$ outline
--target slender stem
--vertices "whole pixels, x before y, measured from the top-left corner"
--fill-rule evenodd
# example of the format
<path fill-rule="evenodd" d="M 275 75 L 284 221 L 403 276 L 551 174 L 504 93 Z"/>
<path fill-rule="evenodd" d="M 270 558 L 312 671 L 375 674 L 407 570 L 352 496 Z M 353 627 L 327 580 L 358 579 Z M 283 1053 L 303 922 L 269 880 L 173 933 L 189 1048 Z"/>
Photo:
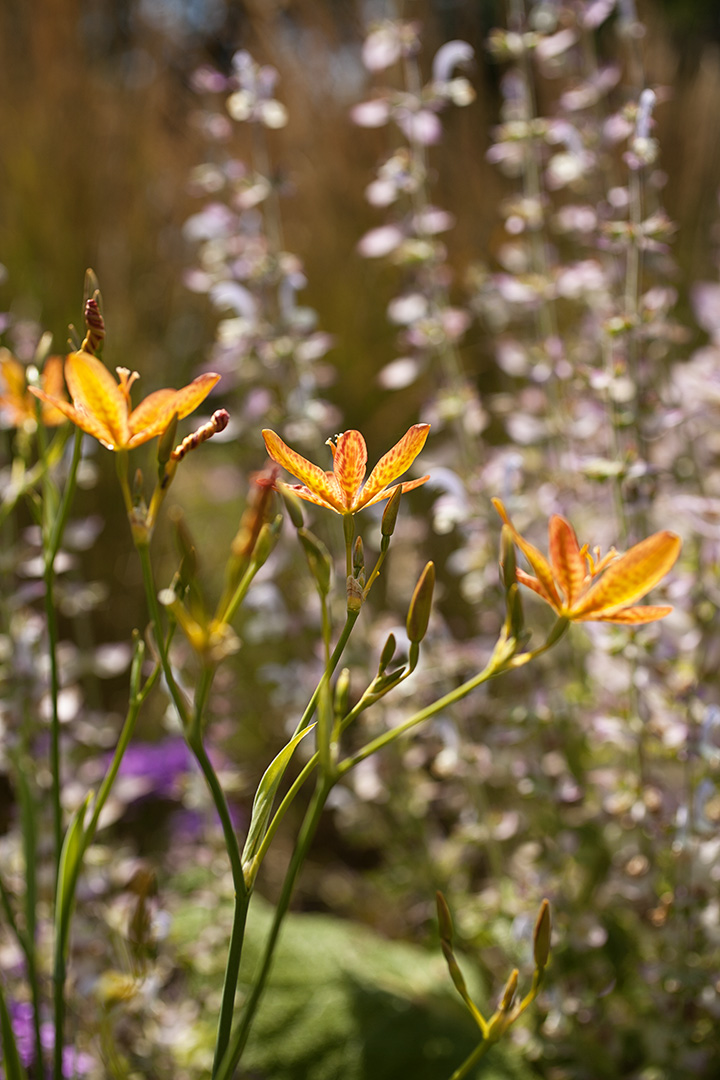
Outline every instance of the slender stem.
<path fill-rule="evenodd" d="M 468 1075 L 470 1071 L 486 1054 L 492 1044 L 484 1039 L 460 1066 L 453 1073 L 450 1080 L 463 1080 Z"/>
<path fill-rule="evenodd" d="M 136 541 L 136 548 L 140 558 L 147 602 L 155 641 L 162 670 L 171 696 L 184 730 L 189 731 L 190 719 L 189 704 L 174 677 L 162 628 L 162 622 L 150 556 L 148 543 Z"/>
<path fill-rule="evenodd" d="M 57 656 L 58 633 L 54 594 L 54 573 L 52 559 L 45 570 L 45 609 L 48 639 L 50 674 L 51 723 L 50 734 L 50 765 L 52 780 L 52 790 L 51 797 L 53 812 L 53 830 L 56 873 L 59 862 L 63 836 L 62 821 L 60 766 L 59 675 Z"/>
<path fill-rule="evenodd" d="M 359 611 L 348 611 L 345 624 L 324 672 L 295 730 L 294 735 L 298 733 L 308 726 L 315 711 L 319 697 L 320 691 L 324 678 L 331 676 L 336 668 L 347 644 L 351 633 L 359 615 Z"/>
<path fill-rule="evenodd" d="M 219 1018 L 212 1076 L 216 1076 L 219 1065 L 226 1052 L 230 1036 L 241 955 L 250 896 L 245 883 L 241 854 L 227 803 L 218 778 L 205 749 L 200 732 L 202 714 L 205 696 L 201 687 L 198 693 L 198 713 L 193 733 L 188 739 L 188 743 L 199 764 L 213 799 L 222 826 L 225 843 L 230 861 L 235 897 L 233 922 L 226 966 L 220 1014 Z"/>
<path fill-rule="evenodd" d="M 313 839 L 332 784 L 328 779 L 320 775 L 313 798 L 305 816 L 285 878 L 269 935 L 266 942 L 261 965 L 250 994 L 245 1004 L 240 1024 L 233 1037 L 218 1070 L 214 1075 L 215 1080 L 230 1080 L 244 1050 L 253 1020 L 266 985 L 283 921 L 287 913 L 298 874 L 304 862 Z"/>

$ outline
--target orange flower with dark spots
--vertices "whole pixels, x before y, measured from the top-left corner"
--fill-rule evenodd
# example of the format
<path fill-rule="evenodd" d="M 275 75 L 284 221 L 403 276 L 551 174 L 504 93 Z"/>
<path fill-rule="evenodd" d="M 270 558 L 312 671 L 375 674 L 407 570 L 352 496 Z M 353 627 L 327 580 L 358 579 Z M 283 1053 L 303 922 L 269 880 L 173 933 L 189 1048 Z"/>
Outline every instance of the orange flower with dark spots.
<path fill-rule="evenodd" d="M 682 542 L 677 535 L 667 530 L 656 533 L 621 554 L 612 548 L 602 559 L 598 548 L 591 554 L 588 544 L 580 546 L 572 526 L 560 515 L 552 515 L 549 524 L 549 560 L 516 531 L 500 499 L 493 499 L 493 504 L 504 522 L 510 529 L 515 543 L 525 556 L 534 572 L 535 577 L 518 568 L 516 572 L 518 582 L 527 586 L 543 598 L 555 611 L 559 617 L 574 621 L 599 621 L 626 624 L 648 623 L 664 617 L 673 610 L 670 606 L 634 605 L 666 576 L 678 558 Z"/>
<path fill-rule="evenodd" d="M 408 469 L 424 446 L 430 425 L 416 423 L 403 437 L 375 466 L 366 482 L 367 449 L 365 440 L 358 430 L 349 430 L 328 441 L 333 455 L 333 472 L 327 472 L 310 462 L 285 444 L 275 432 L 266 429 L 262 432 L 269 456 L 303 483 L 298 485 L 278 484 L 301 498 L 343 515 L 354 514 L 365 507 L 391 497 L 399 486 L 404 493 L 417 488 L 428 480 L 429 476 L 400 484 L 393 483 Z"/>
<path fill-rule="evenodd" d="M 34 425 L 37 415 L 37 409 L 35 401 L 29 392 L 25 367 L 6 350 L 1 350 L 0 355 L 0 377 L 4 386 L 4 391 L 0 393 L 0 408 L 7 413 L 10 426 L 20 428 L 29 423 Z M 62 357 L 52 356 L 45 361 L 41 377 L 41 386 L 47 397 L 63 398 L 64 394 L 62 367 Z M 55 406 L 44 402 L 41 411 L 41 419 L 45 426 L 57 426 L 66 420 L 64 414 Z"/>
<path fill-rule="evenodd" d="M 102 362 L 88 352 L 80 351 L 68 355 L 65 362 L 65 378 L 73 403 L 31 386 L 30 391 L 47 405 L 56 409 L 84 431 L 98 439 L 106 448 L 116 451 L 131 449 L 163 433 L 176 413 L 181 420 L 197 408 L 220 379 L 220 374 L 205 373 L 180 390 L 160 389 L 150 394 L 135 409 L 131 409 L 130 389 L 139 376 L 125 367 L 117 367 L 117 382 Z"/>

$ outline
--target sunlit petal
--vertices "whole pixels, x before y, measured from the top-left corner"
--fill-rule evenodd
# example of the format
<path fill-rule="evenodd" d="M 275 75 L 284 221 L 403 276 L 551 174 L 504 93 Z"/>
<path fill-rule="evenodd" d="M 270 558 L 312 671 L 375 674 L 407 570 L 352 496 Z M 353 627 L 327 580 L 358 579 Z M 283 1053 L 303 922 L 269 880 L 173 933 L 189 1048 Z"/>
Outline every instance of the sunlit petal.
<path fill-rule="evenodd" d="M 681 539 L 671 531 L 661 531 L 637 544 L 624 554 L 613 560 L 598 580 L 568 614 L 574 619 L 601 616 L 605 618 L 634 603 L 652 589 L 671 569 L 678 557 L 681 547 Z"/>
<path fill-rule="evenodd" d="M 547 592 L 542 582 L 538 579 L 527 573 L 518 566 L 516 569 L 516 579 L 518 583 L 524 585 L 532 590 L 548 603 L 557 609 L 556 602 Z"/>
<path fill-rule="evenodd" d="M 65 399 L 65 386 L 63 374 L 63 358 L 59 356 L 51 356 L 46 361 L 43 368 L 41 379 L 41 385 L 48 397 L 63 400 Z M 45 401 L 42 411 L 42 421 L 47 426 L 55 426 L 64 421 L 65 417 L 61 410 Z"/>
<path fill-rule="evenodd" d="M 84 430 L 94 435 L 109 448 L 114 449 L 128 445 L 129 433 L 126 401 L 114 377 L 96 357 L 84 352 L 70 353 L 65 362 L 65 377 L 74 405 L 83 421 L 75 421 Z"/>
<path fill-rule="evenodd" d="M 672 606 L 649 605 L 636 607 L 624 607 L 613 614 L 605 614 L 584 616 L 577 621 L 588 621 L 592 619 L 605 622 L 631 625 L 649 623 L 665 617 L 673 610 Z"/>
<path fill-rule="evenodd" d="M 278 480 L 277 487 L 285 490 L 304 500 L 334 511 L 339 512 L 335 506 L 327 501 L 304 485 L 292 485 Z"/>
<path fill-rule="evenodd" d="M 159 390 L 147 396 L 131 414 L 129 420 L 130 437 L 128 445 L 133 447 L 163 433 L 176 412 L 181 419 L 193 412 L 205 399 L 219 380 L 221 375 L 213 373 L 205 373 L 180 390 Z"/>
<path fill-rule="evenodd" d="M 515 543 L 525 556 L 534 572 L 543 591 L 535 589 L 559 612 L 563 606 L 555 584 L 552 570 L 547 560 L 540 551 L 522 537 L 512 524 L 502 502 L 495 497 L 492 502 L 504 522 L 511 529 Z"/>
<path fill-rule="evenodd" d="M 358 430 L 350 430 L 338 435 L 334 450 L 334 473 L 338 486 L 342 493 L 345 506 L 348 511 L 355 509 L 355 502 L 366 473 L 367 451 L 365 440 Z"/>
<path fill-rule="evenodd" d="M 430 428 L 430 424 L 417 424 L 412 426 L 393 448 L 384 455 L 373 469 L 364 487 L 360 502 L 362 506 L 368 505 L 380 491 L 389 486 L 407 470 L 420 452 L 424 445 Z"/>
<path fill-rule="evenodd" d="M 373 505 L 379 502 L 390 498 L 399 486 L 404 494 L 419 487 L 429 480 L 431 476 L 427 475 L 423 477 L 412 481 L 404 482 L 382 490 L 372 498 L 366 501 L 364 491 L 359 502 L 358 509 Z"/>
<path fill-rule="evenodd" d="M 339 513 L 343 513 L 345 509 L 341 494 L 334 476 L 325 472 L 286 445 L 276 433 L 265 428 L 262 433 L 268 453 L 276 462 L 301 481 L 313 493 L 327 504 Z"/>
<path fill-rule="evenodd" d="M 581 592 L 587 572 L 587 565 L 582 555 L 576 535 L 571 525 L 560 515 L 552 515 L 549 525 L 549 556 L 553 574 L 556 582 L 563 591 L 567 607 L 572 607 Z"/>

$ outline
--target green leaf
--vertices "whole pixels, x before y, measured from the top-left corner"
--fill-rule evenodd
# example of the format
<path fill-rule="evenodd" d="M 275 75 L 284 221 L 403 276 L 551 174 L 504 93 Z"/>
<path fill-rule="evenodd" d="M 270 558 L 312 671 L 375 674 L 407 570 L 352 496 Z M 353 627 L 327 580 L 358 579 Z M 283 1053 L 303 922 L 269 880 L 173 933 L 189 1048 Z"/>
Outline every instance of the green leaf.
<path fill-rule="evenodd" d="M 55 919 L 57 939 L 56 954 L 61 950 L 64 957 L 67 952 L 70 922 L 76 887 L 82 861 L 86 846 L 85 839 L 84 821 L 87 809 L 92 798 L 92 793 L 88 793 L 84 801 L 75 813 L 65 835 L 59 861 Z"/>
<path fill-rule="evenodd" d="M 7 1008 L 2 988 L 0 984 L 0 1033 L 2 1040 L 2 1062 L 4 1066 L 6 1080 L 27 1080 L 27 1075 L 22 1065 L 17 1048 L 9 1012 Z"/>
<path fill-rule="evenodd" d="M 254 799 L 251 820 L 242 856 L 243 869 L 249 869 L 257 854 L 267 829 L 275 797 L 281 780 L 297 745 L 316 725 L 310 725 L 295 735 L 271 762 L 259 783 Z"/>
<path fill-rule="evenodd" d="M 17 771 L 17 777 L 20 807 L 20 813 L 24 852 L 26 884 L 25 911 L 28 941 L 32 942 L 35 937 L 37 895 L 36 890 L 36 854 L 37 840 L 33 800 L 27 778 L 27 772 L 21 767 Z"/>

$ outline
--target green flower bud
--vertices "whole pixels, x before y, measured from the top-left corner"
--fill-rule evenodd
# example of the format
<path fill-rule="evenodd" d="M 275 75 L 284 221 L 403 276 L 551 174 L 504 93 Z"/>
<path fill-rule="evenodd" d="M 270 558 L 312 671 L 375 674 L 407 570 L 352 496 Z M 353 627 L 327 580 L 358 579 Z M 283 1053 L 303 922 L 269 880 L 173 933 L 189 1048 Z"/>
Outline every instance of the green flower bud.
<path fill-rule="evenodd" d="M 440 937 L 442 941 L 451 944 L 453 939 L 453 926 L 451 913 L 448 905 L 442 893 L 439 890 L 436 894 L 436 899 L 438 922 Z"/>
<path fill-rule="evenodd" d="M 350 672 L 348 668 L 344 668 L 340 673 L 336 682 L 335 691 L 335 716 L 340 719 L 344 717 L 349 710 Z"/>
<path fill-rule="evenodd" d="M 400 504 L 402 497 L 402 487 L 398 486 L 387 504 L 382 517 L 381 532 L 383 537 L 390 537 L 394 532 L 397 520 Z"/>
<path fill-rule="evenodd" d="M 543 971 L 547 964 L 550 952 L 551 930 L 551 919 L 550 906 L 547 899 L 543 899 L 536 922 L 533 935 L 534 964 L 538 971 Z"/>
<path fill-rule="evenodd" d="M 517 989 L 519 974 L 518 969 L 514 969 L 508 979 L 503 992 L 499 1007 L 499 1011 L 503 1013 L 508 1012 L 512 1005 Z"/>
<path fill-rule="evenodd" d="M 353 551 L 353 569 L 354 575 L 359 581 L 362 574 L 364 579 L 365 564 L 364 557 L 364 552 L 362 539 L 359 535 L 355 541 Z"/>
<path fill-rule="evenodd" d="M 418 643 L 422 641 L 427 631 L 431 608 L 435 581 L 435 567 L 433 562 L 428 562 L 423 571 L 415 588 L 409 607 L 406 626 L 407 637 L 411 643 Z"/>
<path fill-rule="evenodd" d="M 299 528 L 297 534 L 303 547 L 312 574 L 322 595 L 327 596 L 330 586 L 332 563 L 331 557 L 325 545 L 307 529 Z"/>
<path fill-rule="evenodd" d="M 297 529 L 302 529 L 304 522 L 300 499 L 291 492 L 281 488 L 280 493 L 293 526 Z"/>
<path fill-rule="evenodd" d="M 383 648 L 380 659 L 378 669 L 378 675 L 382 675 L 393 658 L 396 648 L 396 640 L 393 634 L 391 632 Z"/>
<path fill-rule="evenodd" d="M 517 567 L 515 547 L 512 531 L 509 526 L 503 524 L 501 535 L 499 567 L 501 583 L 507 591 L 512 585 L 516 583 L 516 571 Z"/>

